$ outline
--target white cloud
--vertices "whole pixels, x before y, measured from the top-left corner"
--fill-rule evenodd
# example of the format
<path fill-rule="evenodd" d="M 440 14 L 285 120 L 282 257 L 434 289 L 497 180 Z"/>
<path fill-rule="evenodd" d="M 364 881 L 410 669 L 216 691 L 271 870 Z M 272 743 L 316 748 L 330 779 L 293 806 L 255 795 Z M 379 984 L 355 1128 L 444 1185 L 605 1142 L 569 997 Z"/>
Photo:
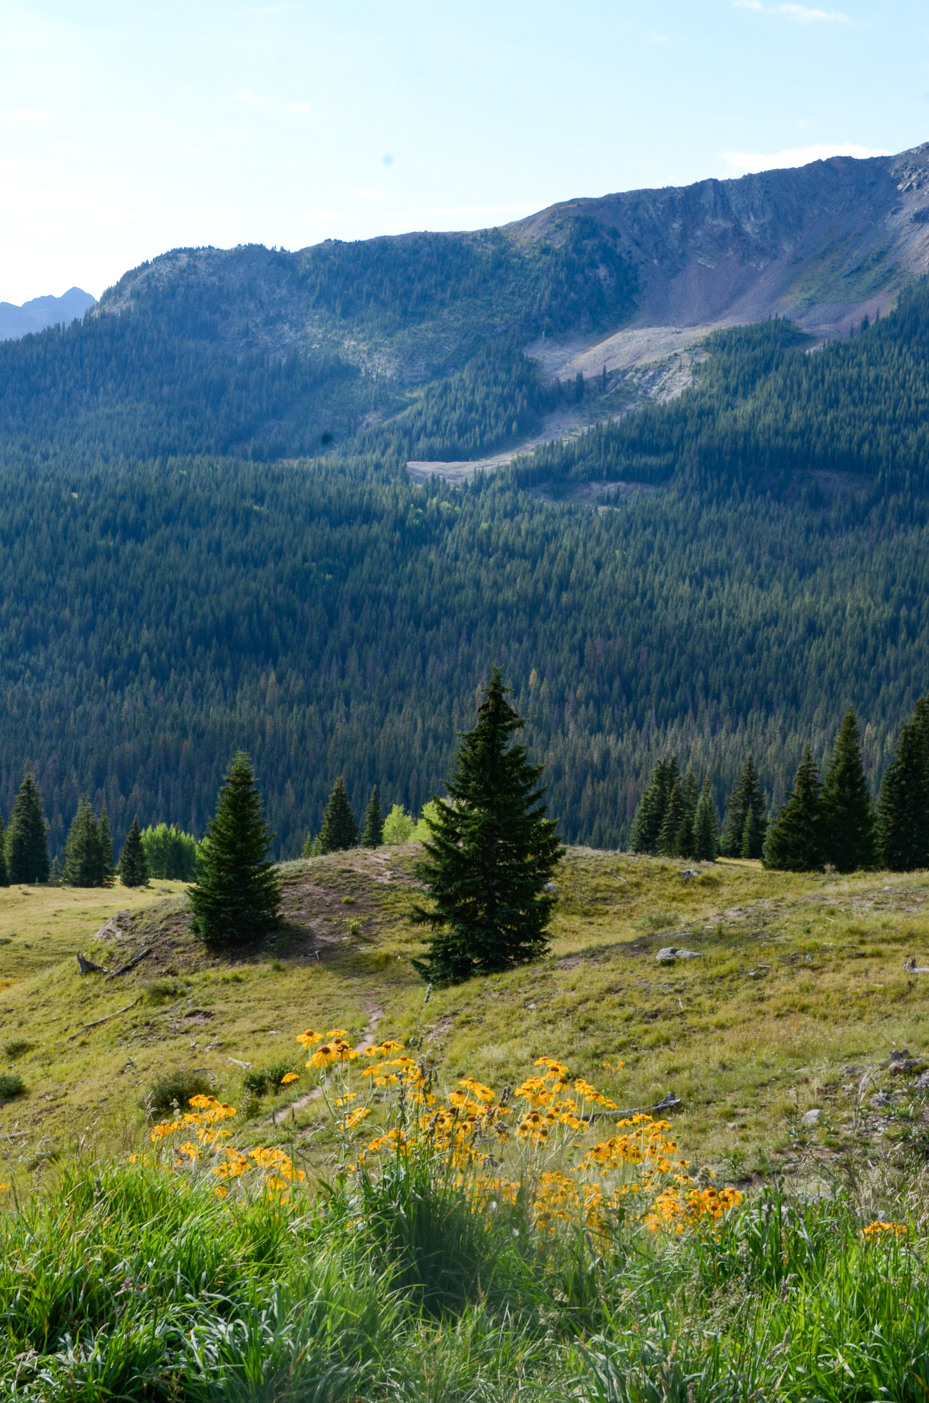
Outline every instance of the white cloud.
<path fill-rule="evenodd" d="M 235 93 L 235 97 L 236 101 L 250 107 L 264 107 L 270 105 L 271 100 L 247 89 L 238 89 Z"/>
<path fill-rule="evenodd" d="M 851 143 L 831 144 L 822 143 L 807 146 L 786 149 L 770 154 L 730 151 L 722 153 L 727 167 L 725 174 L 729 177 L 775 169 L 797 167 L 834 156 L 846 156 L 856 158 L 868 158 L 892 154 L 885 150 L 868 148 Z"/>
<path fill-rule="evenodd" d="M 368 201 L 376 201 L 385 198 L 388 192 L 385 188 L 361 187 L 355 192 L 360 199 Z"/>
<path fill-rule="evenodd" d="M 3 115 L 10 120 L 22 123 L 39 123 L 48 121 L 54 118 L 54 112 L 49 109 L 36 109 L 25 107 L 18 109 L 5 111 Z"/>
<path fill-rule="evenodd" d="M 287 112 L 294 114 L 308 114 L 313 110 L 311 104 L 307 102 L 295 102 L 286 105 Z"/>
<path fill-rule="evenodd" d="M 794 3 L 782 3 L 770 5 L 763 4 L 761 0 L 733 0 L 734 7 L 760 13 L 779 14 L 802 24 L 818 22 L 851 23 L 850 17 L 842 13 L 813 8 Z"/>

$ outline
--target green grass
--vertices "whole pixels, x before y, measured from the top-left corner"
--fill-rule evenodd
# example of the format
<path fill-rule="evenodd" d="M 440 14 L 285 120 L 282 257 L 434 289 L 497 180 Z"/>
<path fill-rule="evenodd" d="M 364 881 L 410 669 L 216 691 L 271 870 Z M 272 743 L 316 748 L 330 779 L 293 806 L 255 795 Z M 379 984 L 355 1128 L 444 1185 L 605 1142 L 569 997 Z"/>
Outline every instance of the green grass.
<path fill-rule="evenodd" d="M 686 883 L 676 863 L 572 848 L 562 868 L 550 956 L 521 971 L 427 994 L 407 963 L 421 937 L 407 922 L 416 845 L 284 864 L 286 926 L 273 944 L 233 961 L 205 955 L 186 930 L 181 896 L 143 910 L 120 951 L 154 950 L 136 969 L 116 980 L 79 976 L 72 952 L 78 947 L 110 967 L 117 957 L 109 944 L 91 942 L 100 909 L 87 910 L 82 930 L 69 906 L 56 933 L 51 909 L 42 917 L 58 959 L 18 979 L 15 947 L 0 946 L 1 1017 L 8 1067 L 23 1077 L 28 1094 L 0 1108 L 10 1167 L 43 1163 L 89 1138 L 100 1150 L 134 1148 L 144 1127 L 144 1100 L 158 1077 L 194 1069 L 209 1075 L 219 1097 L 241 1104 L 246 1074 L 300 1057 L 293 1036 L 309 1024 L 346 1027 L 353 1038 L 394 1036 L 410 1043 L 444 1076 L 467 1073 L 499 1087 L 523 1078 L 539 1055 L 557 1056 L 628 1108 L 657 1103 L 669 1090 L 681 1099 L 674 1131 L 699 1163 L 746 1178 L 797 1163 L 810 1143 L 828 1157 L 864 1140 L 898 1132 L 899 1111 L 874 1112 L 871 1096 L 901 1086 L 882 1065 L 893 1046 L 929 1054 L 929 977 L 907 974 L 902 965 L 909 954 L 928 964 L 927 875 L 798 876 L 764 871 L 755 863 L 721 862 Z M 319 1109 L 299 1083 L 261 1101 L 256 1132 L 319 1143 Z M 61 903 L 62 892 L 0 890 L 0 927 L 6 903 Z M 662 967 L 654 954 L 667 943 L 696 949 L 702 958 Z M 861 1074 L 845 1074 L 844 1067 L 872 1065 L 876 1081 L 861 1095 Z M 823 1112 L 819 1127 L 803 1126 L 802 1115 L 813 1107 Z M 94 897 L 120 907 L 128 898 L 119 892 Z"/>
<path fill-rule="evenodd" d="M 270 944 L 233 960 L 205 954 L 187 932 L 183 898 L 175 892 L 136 915 L 118 953 L 152 953 L 119 979 L 77 975 L 75 947 L 113 967 L 113 942 L 92 943 L 99 907 L 57 932 L 49 910 L 49 946 L 69 955 L 23 973 L 10 946 L 0 946 L 5 1074 L 22 1077 L 26 1093 L 0 1107 L 8 1211 L 0 1215 L 0 1393 L 36 1402 L 109 1400 L 437 1400 L 623 1403 L 923 1399 L 929 1389 L 929 1302 L 926 1200 L 929 1118 L 911 1077 L 894 1074 L 887 1059 L 894 1046 L 929 1062 L 929 985 L 902 968 L 908 954 L 927 965 L 929 875 L 794 876 L 723 861 L 688 882 L 673 862 L 572 848 L 562 866 L 551 955 L 524 970 L 429 994 L 407 964 L 419 938 L 407 921 L 416 845 L 284 864 L 286 925 Z M 347 1027 L 353 1042 L 396 1037 L 447 1086 L 468 1074 L 499 1089 L 519 1083 L 541 1054 L 557 1057 L 629 1109 L 678 1095 L 672 1130 L 699 1183 L 739 1181 L 747 1197 L 717 1234 L 648 1233 L 634 1215 L 597 1241 L 565 1226 L 552 1236 L 533 1228 L 523 1199 L 494 1211 L 428 1165 L 394 1163 L 367 1178 L 342 1178 L 339 1144 L 311 1078 L 256 1095 L 285 1066 L 303 1067 L 294 1034 L 310 1025 Z M 235 1144 L 281 1146 L 309 1175 L 287 1204 L 244 1191 L 217 1199 L 213 1181 L 128 1160 L 140 1148 L 150 1156 L 146 1099 L 154 1087 L 198 1076 L 238 1108 Z M 880 1213 L 908 1225 L 906 1237 L 869 1245 L 860 1230 Z M 663 944 L 696 949 L 701 958 L 665 967 L 654 959 Z M 34 890 L 35 903 L 62 894 Z"/>

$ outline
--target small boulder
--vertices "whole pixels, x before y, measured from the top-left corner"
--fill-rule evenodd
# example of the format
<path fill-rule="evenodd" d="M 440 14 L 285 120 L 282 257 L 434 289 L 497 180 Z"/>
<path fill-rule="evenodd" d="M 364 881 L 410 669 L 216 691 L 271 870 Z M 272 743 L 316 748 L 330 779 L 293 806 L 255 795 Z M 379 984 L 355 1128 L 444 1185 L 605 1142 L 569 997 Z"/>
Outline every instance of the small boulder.
<path fill-rule="evenodd" d="M 553 882 L 546 882 L 544 886 L 543 890 L 550 893 L 555 893 L 559 890 L 557 885 Z"/>
<path fill-rule="evenodd" d="M 672 964 L 679 960 L 683 960 L 701 957 L 700 953 L 687 950 L 676 947 L 664 947 L 656 953 L 656 961 L 665 964 Z"/>
<path fill-rule="evenodd" d="M 814 1127 L 820 1124 L 823 1114 L 822 1110 L 817 1107 L 806 1112 L 801 1118 L 801 1123 L 806 1126 L 810 1127 Z"/>

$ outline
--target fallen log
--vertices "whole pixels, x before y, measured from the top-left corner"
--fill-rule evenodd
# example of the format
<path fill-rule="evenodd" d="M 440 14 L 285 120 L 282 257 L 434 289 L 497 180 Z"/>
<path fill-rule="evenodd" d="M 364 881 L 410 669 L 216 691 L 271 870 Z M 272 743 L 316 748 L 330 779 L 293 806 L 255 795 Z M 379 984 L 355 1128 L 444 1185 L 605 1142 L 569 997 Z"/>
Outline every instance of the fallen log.
<path fill-rule="evenodd" d="M 83 1026 L 68 1038 L 69 1041 L 75 1040 L 82 1032 L 90 1030 L 131 1009 L 141 1001 L 143 995 L 139 995 L 136 999 L 124 1007 Z"/>
<path fill-rule="evenodd" d="M 148 947 L 139 954 L 116 970 L 107 975 L 107 979 L 118 977 L 128 972 L 137 965 L 145 958 L 152 953 L 152 947 Z"/>

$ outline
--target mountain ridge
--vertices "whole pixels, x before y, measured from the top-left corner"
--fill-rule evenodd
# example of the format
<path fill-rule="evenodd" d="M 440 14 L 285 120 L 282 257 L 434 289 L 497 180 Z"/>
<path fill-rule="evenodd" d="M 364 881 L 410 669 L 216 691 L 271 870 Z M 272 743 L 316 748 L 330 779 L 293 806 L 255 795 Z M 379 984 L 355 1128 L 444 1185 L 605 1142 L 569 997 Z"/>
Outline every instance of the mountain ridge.
<path fill-rule="evenodd" d="M 39 332 L 53 326 L 68 325 L 82 317 L 96 302 L 92 295 L 77 286 L 73 286 L 60 296 L 46 295 L 28 300 L 19 306 L 8 302 L 0 302 L 0 340 L 15 340 L 29 334 Z"/>

